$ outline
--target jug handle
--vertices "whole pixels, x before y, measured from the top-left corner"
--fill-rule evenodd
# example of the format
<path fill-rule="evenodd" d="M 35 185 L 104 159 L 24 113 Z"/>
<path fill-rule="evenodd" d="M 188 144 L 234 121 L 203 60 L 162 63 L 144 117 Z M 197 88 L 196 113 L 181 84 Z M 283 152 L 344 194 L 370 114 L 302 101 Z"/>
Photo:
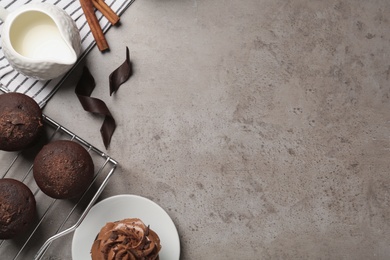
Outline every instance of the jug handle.
<path fill-rule="evenodd" d="M 3 7 L 0 6 L 0 20 L 4 22 L 5 22 L 6 19 L 9 13 L 9 11 L 8 11 Z"/>

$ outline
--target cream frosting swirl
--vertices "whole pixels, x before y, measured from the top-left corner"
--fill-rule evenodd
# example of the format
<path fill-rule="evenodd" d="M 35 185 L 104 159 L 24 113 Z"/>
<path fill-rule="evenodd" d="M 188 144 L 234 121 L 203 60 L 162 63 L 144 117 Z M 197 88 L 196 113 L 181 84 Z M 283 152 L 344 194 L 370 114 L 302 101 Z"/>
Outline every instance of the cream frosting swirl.
<path fill-rule="evenodd" d="M 117 259 L 126 260 L 157 260 L 159 259 L 158 255 L 161 248 L 160 240 L 157 234 L 148 227 L 138 218 L 130 218 L 108 223 L 100 230 L 93 244 L 91 250 L 91 254 L 92 260 L 113 260 Z"/>

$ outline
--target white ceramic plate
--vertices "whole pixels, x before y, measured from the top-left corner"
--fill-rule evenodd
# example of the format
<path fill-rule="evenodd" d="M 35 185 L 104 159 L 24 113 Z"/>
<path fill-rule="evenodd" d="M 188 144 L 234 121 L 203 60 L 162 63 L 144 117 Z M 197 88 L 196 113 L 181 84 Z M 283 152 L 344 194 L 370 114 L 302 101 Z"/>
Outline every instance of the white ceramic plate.
<path fill-rule="evenodd" d="M 75 230 L 72 243 L 72 256 L 73 260 L 86 260 L 91 259 L 90 254 L 91 247 L 96 236 L 102 227 L 108 222 L 120 220 L 127 218 L 139 218 L 147 225 L 159 235 L 162 247 L 159 256 L 161 260 L 179 260 L 180 252 L 180 243 L 177 230 L 173 222 L 167 213 L 156 203 L 146 198 L 134 195 L 117 195 L 101 201 L 92 207 L 89 213 L 79 227 Z"/>

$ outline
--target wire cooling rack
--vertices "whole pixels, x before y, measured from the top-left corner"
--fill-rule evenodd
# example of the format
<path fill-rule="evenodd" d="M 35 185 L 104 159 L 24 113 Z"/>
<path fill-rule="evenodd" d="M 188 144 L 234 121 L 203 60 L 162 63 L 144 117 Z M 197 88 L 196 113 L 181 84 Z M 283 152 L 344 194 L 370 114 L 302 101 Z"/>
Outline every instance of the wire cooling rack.
<path fill-rule="evenodd" d="M 21 181 L 29 187 L 33 193 L 35 197 L 37 205 L 37 216 L 35 221 L 30 230 L 14 239 L 8 240 L 0 240 L 0 251 L 1 259 L 33 259 L 37 260 L 42 258 L 46 252 L 57 247 L 62 247 L 60 238 L 74 231 L 82 222 L 108 183 L 118 164 L 115 160 L 52 119 L 43 114 L 45 133 L 39 143 L 28 149 L 20 152 L 10 152 L 0 151 L 0 178 L 12 178 Z M 43 145 L 56 140 L 71 140 L 77 142 L 87 149 L 93 159 L 95 167 L 95 173 L 93 181 L 86 191 L 80 198 L 73 200 L 60 200 L 51 198 L 44 194 L 35 183 L 32 172 L 35 155 L 39 152 Z"/>

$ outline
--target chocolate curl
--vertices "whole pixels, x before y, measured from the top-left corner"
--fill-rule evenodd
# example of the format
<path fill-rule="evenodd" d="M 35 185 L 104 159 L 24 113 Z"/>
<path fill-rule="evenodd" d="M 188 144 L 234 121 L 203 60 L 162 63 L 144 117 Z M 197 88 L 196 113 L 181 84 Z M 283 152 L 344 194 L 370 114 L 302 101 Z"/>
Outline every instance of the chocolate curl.
<path fill-rule="evenodd" d="M 129 50 L 127 46 L 126 48 L 126 58 L 125 62 L 112 72 L 109 76 L 109 80 L 110 96 L 119 89 L 120 85 L 121 85 L 129 79 L 132 74 L 132 68 L 130 60 Z"/>
<path fill-rule="evenodd" d="M 80 79 L 77 84 L 75 92 L 81 104 L 85 111 L 105 116 L 104 121 L 102 125 L 100 130 L 103 141 L 106 148 L 109 146 L 111 139 L 116 127 L 116 124 L 114 119 L 105 103 L 101 100 L 96 98 L 90 97 L 95 87 L 95 81 L 93 77 L 87 67 L 84 67 L 83 72 Z"/>

